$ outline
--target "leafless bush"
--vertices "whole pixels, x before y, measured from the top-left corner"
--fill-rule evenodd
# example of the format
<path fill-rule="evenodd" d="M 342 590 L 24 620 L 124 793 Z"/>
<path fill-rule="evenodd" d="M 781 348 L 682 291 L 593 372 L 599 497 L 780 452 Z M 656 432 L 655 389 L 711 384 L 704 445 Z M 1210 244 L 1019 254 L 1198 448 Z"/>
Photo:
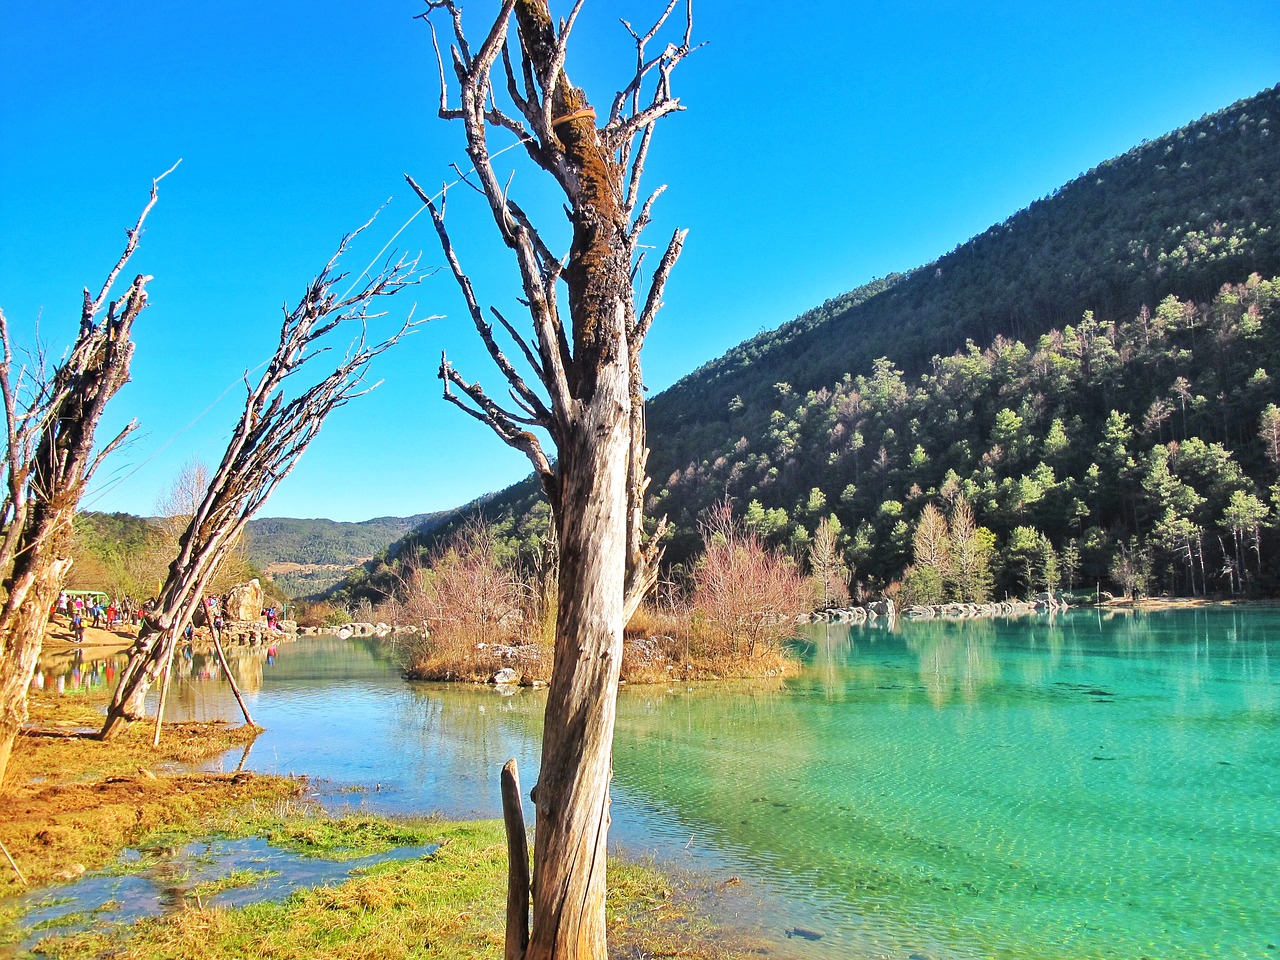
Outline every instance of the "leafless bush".
<path fill-rule="evenodd" d="M 713 656 L 753 659 L 762 655 L 777 656 L 782 641 L 794 632 L 796 616 L 808 609 L 811 594 L 808 584 L 789 555 L 768 549 L 755 534 L 735 521 L 727 501 L 717 506 L 701 527 L 705 550 L 693 573 L 694 636 L 701 652 Z"/>
<path fill-rule="evenodd" d="M 509 558 L 503 556 L 497 537 L 488 525 L 478 519 L 462 527 L 445 547 L 424 563 L 416 556 L 407 557 L 399 568 L 401 616 L 427 630 L 404 645 L 405 667 L 412 676 L 436 678 L 468 677 L 488 670 L 490 665 L 483 651 L 496 646 L 517 645 L 526 632 L 527 588 Z"/>
<path fill-rule="evenodd" d="M 325 601 L 299 604 L 294 618 L 300 627 L 323 627 L 347 622 L 348 618 L 344 611 Z"/>

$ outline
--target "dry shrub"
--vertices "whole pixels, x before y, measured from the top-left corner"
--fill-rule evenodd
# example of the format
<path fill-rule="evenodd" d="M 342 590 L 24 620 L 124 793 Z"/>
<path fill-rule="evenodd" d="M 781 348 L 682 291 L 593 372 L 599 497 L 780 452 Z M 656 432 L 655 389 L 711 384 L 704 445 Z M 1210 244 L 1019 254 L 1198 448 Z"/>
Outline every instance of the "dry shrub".
<path fill-rule="evenodd" d="M 515 647 L 527 631 L 526 602 L 527 590 L 511 559 L 504 557 L 492 527 L 476 519 L 458 530 L 443 550 L 436 552 L 424 566 L 416 557 L 406 558 L 398 572 L 401 584 L 400 609 L 405 620 L 426 626 L 425 635 L 408 638 L 402 649 L 408 675 L 424 679 L 484 679 L 505 665 L 511 665 L 496 648 Z"/>
<path fill-rule="evenodd" d="M 648 601 L 643 601 L 624 629 L 624 639 L 650 636 L 657 631 L 657 613 Z"/>
<path fill-rule="evenodd" d="M 756 534 L 736 522 L 727 501 L 716 507 L 701 527 L 705 550 L 693 573 L 694 637 L 698 653 L 729 666 L 744 665 L 762 657 L 781 660 L 781 642 L 795 633 L 796 617 L 810 608 L 810 586 L 788 554 L 767 548 Z"/>
<path fill-rule="evenodd" d="M 344 611 L 329 603 L 322 601 L 312 603 L 298 604 L 295 619 L 300 627 L 321 627 L 345 623 L 350 621 L 350 617 Z"/>
<path fill-rule="evenodd" d="M 766 548 L 756 535 L 734 522 L 730 507 L 722 503 L 702 526 L 705 551 L 694 571 L 691 583 L 685 589 L 674 583 L 662 583 L 655 599 L 642 604 L 627 628 L 621 676 L 631 682 L 651 682 L 678 679 L 741 678 L 784 675 L 792 670 L 782 642 L 794 634 L 796 617 L 811 608 L 811 586 L 787 554 Z"/>
<path fill-rule="evenodd" d="M 678 656 L 674 656 L 670 637 L 659 634 L 632 634 L 630 626 L 624 637 L 619 680 L 626 683 L 662 683 L 684 673 L 677 673 L 677 665 L 681 662 Z"/>
<path fill-rule="evenodd" d="M 735 653 L 707 629 L 705 617 L 683 596 L 672 600 L 644 604 L 628 626 L 623 650 L 622 679 L 631 683 L 658 683 L 674 680 L 711 680 L 731 678 L 779 677 L 794 672 L 794 666 L 781 643 L 756 647 L 749 657 L 744 648 Z"/>

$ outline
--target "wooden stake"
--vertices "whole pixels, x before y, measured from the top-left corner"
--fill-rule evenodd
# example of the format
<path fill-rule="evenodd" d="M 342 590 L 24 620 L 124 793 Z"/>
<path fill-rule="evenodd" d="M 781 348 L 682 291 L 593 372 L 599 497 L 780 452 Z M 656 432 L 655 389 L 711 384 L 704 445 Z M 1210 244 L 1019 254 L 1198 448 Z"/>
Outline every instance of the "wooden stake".
<path fill-rule="evenodd" d="M 216 652 L 227 680 L 239 705 L 247 725 L 256 726 L 253 721 L 239 689 L 232 674 L 220 640 L 220 631 L 216 624 L 211 611 L 207 609 L 208 621 Z"/>
<path fill-rule="evenodd" d="M 0 841 L 0 851 L 2 851 L 18 878 L 21 884 L 25 887 L 29 886 L 19 868 L 2 841 Z"/>
<path fill-rule="evenodd" d="M 515 759 L 509 759 L 503 766 L 501 774 L 501 791 L 508 857 L 508 891 L 507 902 L 505 960 L 524 960 L 529 940 L 530 869 L 526 829 L 522 808 L 517 764 Z"/>

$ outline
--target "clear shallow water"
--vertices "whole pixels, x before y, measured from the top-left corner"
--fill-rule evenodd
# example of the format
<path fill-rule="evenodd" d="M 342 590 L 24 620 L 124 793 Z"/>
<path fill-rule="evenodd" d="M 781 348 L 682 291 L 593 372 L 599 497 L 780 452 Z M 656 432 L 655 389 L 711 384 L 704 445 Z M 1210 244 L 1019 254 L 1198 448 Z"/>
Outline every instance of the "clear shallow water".
<path fill-rule="evenodd" d="M 402 847 L 385 854 L 342 860 L 305 856 L 277 848 L 257 838 L 200 842 L 160 853 L 150 850 L 144 866 L 138 851 L 125 852 L 123 870 L 89 875 L 52 893 L 45 891 L 20 897 L 10 903 L 23 910 L 21 949 L 30 951 L 40 939 L 48 935 L 92 928 L 98 924 L 130 921 L 199 905 L 233 907 L 269 900 L 282 900 L 297 889 L 344 881 L 373 864 L 392 859 L 408 859 L 430 853 L 435 847 Z M 201 883 L 222 879 L 235 870 L 248 870 L 257 875 L 251 882 L 211 895 L 199 893 Z M 0 957 L 16 955 L 0 944 Z"/>
<path fill-rule="evenodd" d="M 766 907 L 751 919 L 778 936 L 797 927 L 822 932 L 822 940 L 789 939 L 791 952 L 816 958 L 870 955 L 975 958 L 1280 957 L 1280 674 L 1270 670 L 1270 654 L 1280 653 L 1280 614 L 1215 608 L 1113 616 L 1083 610 L 1052 620 L 901 623 L 895 628 L 820 628 L 809 634 L 800 677 L 771 685 L 637 687 L 621 691 L 615 752 L 614 837 L 626 845 L 714 875 L 741 875 Z M 393 812 L 497 816 L 497 769 L 511 755 L 519 759 L 526 792 L 535 779 L 543 694 L 405 683 L 379 643 L 322 639 L 281 646 L 274 664 L 246 656 L 237 666 L 256 719 L 268 728 L 246 757 L 230 754 L 225 765 L 316 776 L 326 801 Z M 183 682 L 170 696 L 188 717 L 236 716 L 234 703 L 217 679 Z"/>

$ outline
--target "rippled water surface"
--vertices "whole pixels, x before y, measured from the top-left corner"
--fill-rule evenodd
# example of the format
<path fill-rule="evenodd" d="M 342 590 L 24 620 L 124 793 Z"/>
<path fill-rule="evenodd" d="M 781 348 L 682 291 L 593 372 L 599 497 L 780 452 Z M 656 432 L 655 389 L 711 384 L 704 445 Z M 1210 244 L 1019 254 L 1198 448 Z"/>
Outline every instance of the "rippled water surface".
<path fill-rule="evenodd" d="M 894 628 L 817 629 L 808 635 L 801 676 L 776 684 L 637 687 L 621 691 L 615 752 L 614 837 L 684 865 L 742 877 L 768 904 L 759 920 L 801 955 L 823 958 L 863 954 L 941 958 L 1280 957 L 1280 675 L 1270 673 L 1270 653 L 1280 654 L 1280 615 L 1226 608 L 1113 616 L 1083 610 L 1052 620 L 901 623 Z M 383 646 L 319 638 L 281 647 L 273 665 L 247 657 L 238 664 L 256 720 L 268 728 L 246 758 L 231 754 L 225 765 L 316 776 L 327 800 L 395 812 L 498 816 L 497 770 L 508 756 L 520 760 L 526 791 L 536 774 L 543 694 L 405 683 Z M 177 703 L 191 717 L 235 716 L 235 707 L 220 682 L 191 680 L 177 690 Z"/>

